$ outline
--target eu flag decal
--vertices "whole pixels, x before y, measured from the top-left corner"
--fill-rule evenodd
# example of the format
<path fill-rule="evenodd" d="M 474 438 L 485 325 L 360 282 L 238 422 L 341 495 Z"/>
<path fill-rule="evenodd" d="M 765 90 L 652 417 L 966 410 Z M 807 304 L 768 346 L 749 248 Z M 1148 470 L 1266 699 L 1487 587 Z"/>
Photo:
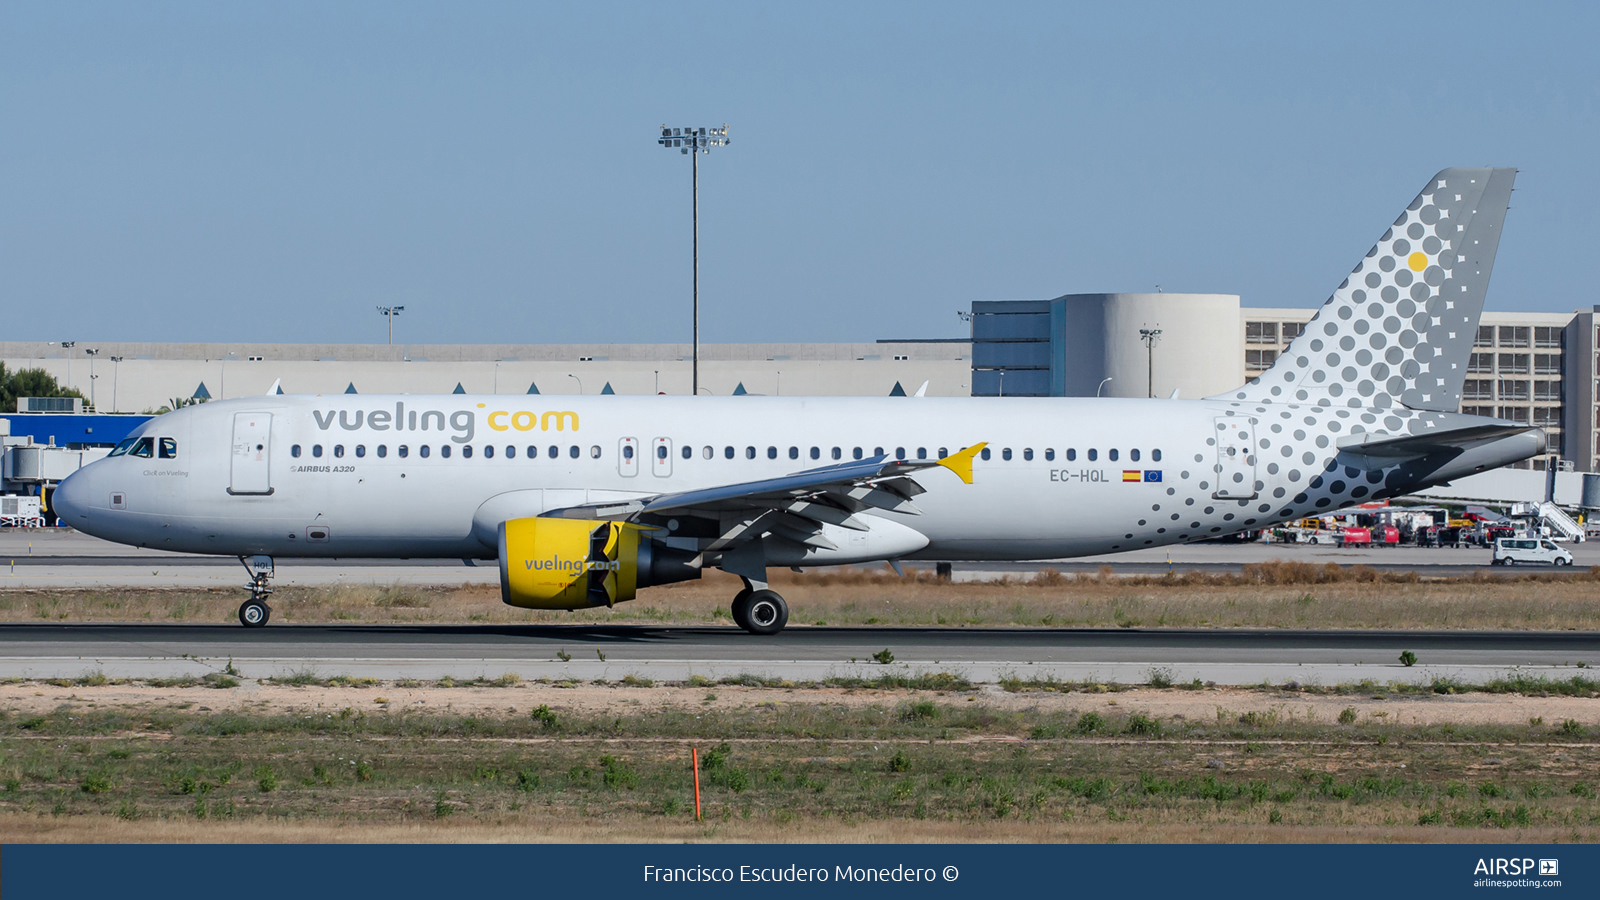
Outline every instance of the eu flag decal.
<path fill-rule="evenodd" d="M 1161 470 L 1144 470 L 1143 475 L 1143 481 L 1147 483 L 1154 482 L 1162 482 L 1162 474 Z"/>

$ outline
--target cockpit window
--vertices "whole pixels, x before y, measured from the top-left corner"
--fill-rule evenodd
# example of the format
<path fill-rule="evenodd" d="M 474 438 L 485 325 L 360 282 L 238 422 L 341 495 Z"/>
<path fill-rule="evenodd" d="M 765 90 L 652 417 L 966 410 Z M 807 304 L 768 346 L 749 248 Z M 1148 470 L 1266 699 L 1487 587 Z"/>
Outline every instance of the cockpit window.
<path fill-rule="evenodd" d="M 128 453 L 133 456 L 143 458 L 151 458 L 154 453 L 154 438 L 148 437 L 138 438 Z"/>
<path fill-rule="evenodd" d="M 126 438 L 118 443 L 107 456 L 113 457 L 125 455 L 136 442 L 138 438 Z"/>
<path fill-rule="evenodd" d="M 176 459 L 178 455 L 178 449 L 176 440 L 171 438 L 164 437 L 159 440 L 158 454 L 161 459 Z"/>

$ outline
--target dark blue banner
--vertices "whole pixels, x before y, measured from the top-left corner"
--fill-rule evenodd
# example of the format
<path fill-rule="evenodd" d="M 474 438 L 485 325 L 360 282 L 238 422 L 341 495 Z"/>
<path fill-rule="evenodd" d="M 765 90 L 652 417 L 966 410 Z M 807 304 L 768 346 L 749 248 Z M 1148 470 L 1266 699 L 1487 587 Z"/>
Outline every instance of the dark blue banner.
<path fill-rule="evenodd" d="M 0 888 L 7 900 L 169 897 L 191 894 L 241 900 L 408 898 L 579 896 L 586 897 L 807 897 L 880 896 L 956 897 L 1024 891 L 1035 897 L 1092 896 L 1170 898 L 1344 898 L 1377 893 L 1397 897 L 1483 897 L 1556 890 L 1555 896 L 1593 897 L 1600 888 L 1600 849 L 1587 845 L 1424 845 L 1295 846 L 1117 845 L 1113 846 L 827 845 L 340 846 L 318 845 L 6 845 L 0 849 Z"/>

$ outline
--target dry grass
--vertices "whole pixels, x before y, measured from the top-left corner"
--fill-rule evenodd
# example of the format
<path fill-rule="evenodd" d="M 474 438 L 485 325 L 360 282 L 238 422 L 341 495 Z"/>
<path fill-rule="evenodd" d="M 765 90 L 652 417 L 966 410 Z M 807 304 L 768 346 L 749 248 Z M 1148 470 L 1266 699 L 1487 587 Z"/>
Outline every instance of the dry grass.
<path fill-rule="evenodd" d="M 1108 568 L 1094 575 L 1067 576 L 1048 569 L 1030 578 L 954 583 L 917 572 L 901 580 L 886 569 L 844 569 L 773 573 L 774 585 L 791 602 L 791 624 L 1107 627 L 1445 628 L 1532 630 L 1600 630 L 1600 568 L 1572 573 L 1488 575 L 1423 580 L 1414 573 L 1379 572 L 1367 567 L 1280 562 L 1246 565 L 1240 574 L 1181 573 L 1163 576 L 1117 576 Z M 502 605 L 496 587 L 463 585 L 455 589 L 355 583 L 334 588 L 285 588 L 273 597 L 274 621 L 309 623 L 624 623 L 686 625 L 729 622 L 728 601 L 739 587 L 736 578 L 710 571 L 703 580 L 644 590 L 638 599 L 611 609 L 558 612 L 526 611 Z M 242 590 L 12 590 L 0 591 L 0 621 L 93 621 L 234 622 Z"/>
<path fill-rule="evenodd" d="M 1382 704 L 1364 700 L 1349 721 L 1332 716 L 1334 703 L 1230 691 L 1141 691 L 1115 695 L 957 695 L 878 691 L 724 689 L 721 698 L 681 688 L 623 689 L 522 684 L 502 689 L 474 688 L 486 703 L 455 703 L 463 694 L 435 688 L 400 703 L 341 707 L 351 688 L 181 689 L 168 697 L 109 685 L 46 698 L 12 685 L 0 697 L 0 841 L 822 841 L 829 842 L 1008 841 L 1593 841 L 1600 837 L 1600 747 L 1591 736 L 1594 700 L 1538 700 L 1544 715 L 1579 704 L 1586 726 L 1575 730 L 1529 719 L 1524 698 L 1439 698 Z M 693 822 L 687 747 L 701 748 L 706 822 Z M 606 696 L 584 703 L 561 702 L 580 691 Z"/>

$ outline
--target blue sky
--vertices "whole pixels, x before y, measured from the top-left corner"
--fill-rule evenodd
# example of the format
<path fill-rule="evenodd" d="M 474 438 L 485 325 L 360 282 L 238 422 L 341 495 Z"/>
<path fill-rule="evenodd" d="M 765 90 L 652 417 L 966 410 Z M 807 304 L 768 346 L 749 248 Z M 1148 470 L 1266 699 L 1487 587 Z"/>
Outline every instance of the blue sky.
<path fill-rule="evenodd" d="M 383 341 L 379 303 L 405 303 L 396 342 L 570 342 L 687 340 L 690 280 L 689 159 L 653 144 L 658 125 L 729 125 L 733 146 L 702 158 L 702 328 L 705 341 L 824 341 L 963 334 L 954 312 L 975 299 L 1044 298 L 1070 292 L 1164 290 L 1239 293 L 1248 306 L 1320 304 L 1433 172 L 1449 165 L 1505 165 L 1522 169 L 1488 300 L 1491 310 L 1567 310 L 1596 303 L 1600 70 L 1593 64 L 1598 8 L 1581 4 L 1304 4 L 580 3 L 6 3 L 0 6 L 0 288 L 8 339 Z"/>

